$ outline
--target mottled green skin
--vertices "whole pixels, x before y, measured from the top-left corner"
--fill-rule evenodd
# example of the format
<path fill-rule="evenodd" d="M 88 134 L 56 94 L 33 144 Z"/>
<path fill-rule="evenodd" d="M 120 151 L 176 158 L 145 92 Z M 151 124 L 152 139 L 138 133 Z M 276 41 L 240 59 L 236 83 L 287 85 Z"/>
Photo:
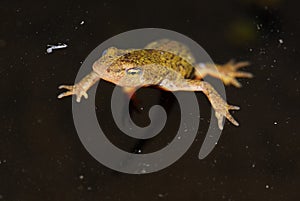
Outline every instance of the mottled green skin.
<path fill-rule="evenodd" d="M 193 65 L 196 63 L 196 62 L 190 49 L 185 45 L 179 42 L 166 39 L 163 39 L 149 43 L 146 47 L 145 45 L 145 49 L 151 49 L 162 50 L 175 54 L 180 57 L 185 59 L 188 62 Z"/>
<path fill-rule="evenodd" d="M 194 63 L 194 59 L 188 48 L 179 42 L 164 39 L 162 40 L 151 43 L 145 47 L 145 49 L 138 50 L 134 49 L 128 50 L 122 50 L 115 48 L 109 48 L 104 56 L 103 56 L 94 64 L 93 68 L 95 72 L 102 76 L 101 78 L 123 87 L 133 87 L 153 85 L 159 85 L 164 79 L 175 80 L 190 78 L 194 72 L 194 66 L 191 64 Z M 139 73 L 133 74 L 128 73 L 128 69 L 135 69 L 139 71 Z"/>

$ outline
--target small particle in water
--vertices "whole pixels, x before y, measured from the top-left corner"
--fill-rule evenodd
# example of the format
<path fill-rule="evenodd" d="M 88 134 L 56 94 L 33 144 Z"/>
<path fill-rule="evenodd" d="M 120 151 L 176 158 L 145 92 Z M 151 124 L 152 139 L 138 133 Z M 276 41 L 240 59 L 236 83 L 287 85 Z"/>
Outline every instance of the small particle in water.
<path fill-rule="evenodd" d="M 282 44 L 283 44 L 283 39 L 279 39 L 279 43 Z"/>
<path fill-rule="evenodd" d="M 159 192 L 158 197 L 160 197 L 160 198 L 164 197 L 164 195 L 160 193 Z"/>
<path fill-rule="evenodd" d="M 46 49 L 47 53 L 51 53 L 54 51 L 52 50 L 66 48 L 67 46 L 67 44 L 59 44 L 57 45 L 46 45 L 49 47 Z"/>
<path fill-rule="evenodd" d="M 82 180 L 84 177 L 83 175 L 80 175 L 79 178 L 80 179 Z"/>
<path fill-rule="evenodd" d="M 251 48 L 248 50 L 251 52 L 254 50 Z"/>
<path fill-rule="evenodd" d="M 257 29 L 260 30 L 262 25 L 257 24 Z"/>
<path fill-rule="evenodd" d="M 90 191 L 92 190 L 92 187 L 89 186 L 88 188 L 87 186 L 87 190 Z"/>
<path fill-rule="evenodd" d="M 277 125 L 278 123 L 279 122 L 274 122 L 274 125 Z"/>
<path fill-rule="evenodd" d="M 80 25 L 82 25 L 86 22 L 82 21 L 81 20 Z"/>
<path fill-rule="evenodd" d="M 256 165 L 254 164 L 252 164 L 252 168 L 255 168 Z"/>
<path fill-rule="evenodd" d="M 267 189 L 270 187 L 268 184 L 264 187 Z"/>
<path fill-rule="evenodd" d="M 143 151 L 140 149 L 139 148 L 138 153 L 141 153 Z"/>

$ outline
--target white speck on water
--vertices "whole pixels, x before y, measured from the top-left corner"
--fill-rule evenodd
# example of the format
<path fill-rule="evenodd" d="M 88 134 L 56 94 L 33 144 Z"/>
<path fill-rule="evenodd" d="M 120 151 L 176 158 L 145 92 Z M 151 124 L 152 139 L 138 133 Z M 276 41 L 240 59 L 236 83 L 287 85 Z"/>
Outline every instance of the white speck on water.
<path fill-rule="evenodd" d="M 254 50 L 251 48 L 248 50 L 251 52 Z"/>
<path fill-rule="evenodd" d="M 252 167 L 252 168 L 256 168 L 254 167 L 256 166 L 253 162 Z"/>
<path fill-rule="evenodd" d="M 275 121 L 274 124 L 275 125 L 277 125 L 279 123 Z"/>
<path fill-rule="evenodd" d="M 6 163 L 6 160 L 5 159 L 1 161 L 0 159 L 0 164 L 2 164 Z"/>
<path fill-rule="evenodd" d="M 282 44 L 283 44 L 283 39 L 279 39 L 279 43 Z"/>
<path fill-rule="evenodd" d="M 138 153 L 142 153 L 142 149 L 141 151 L 139 148 Z"/>
<path fill-rule="evenodd" d="M 85 176 L 81 175 L 79 177 L 80 180 L 84 179 L 84 177 Z"/>
<path fill-rule="evenodd" d="M 181 136 L 178 136 L 177 139 L 180 140 L 181 138 Z"/>
<path fill-rule="evenodd" d="M 58 49 L 62 49 L 67 47 L 67 44 L 60 44 L 56 45 L 47 45 L 48 47 L 46 50 L 46 51 L 48 54 L 53 52 L 53 50 Z"/>
<path fill-rule="evenodd" d="M 88 188 L 87 186 L 87 190 L 90 191 L 92 190 L 92 187 L 89 186 Z"/>
<path fill-rule="evenodd" d="M 164 195 L 160 193 L 159 192 L 158 197 L 160 197 L 160 198 L 164 197 Z"/>
<path fill-rule="evenodd" d="M 257 24 L 257 29 L 260 30 L 261 29 L 261 25 Z"/>
<path fill-rule="evenodd" d="M 86 22 L 82 21 L 81 20 L 80 25 L 82 25 Z"/>
<path fill-rule="evenodd" d="M 267 189 L 269 189 L 270 186 L 268 184 L 264 187 Z"/>

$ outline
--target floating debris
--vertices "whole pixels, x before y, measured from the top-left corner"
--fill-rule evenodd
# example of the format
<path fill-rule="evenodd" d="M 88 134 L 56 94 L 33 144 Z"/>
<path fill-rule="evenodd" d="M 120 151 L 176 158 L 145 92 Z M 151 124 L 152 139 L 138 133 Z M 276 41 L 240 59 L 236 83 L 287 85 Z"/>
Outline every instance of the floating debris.
<path fill-rule="evenodd" d="M 67 44 L 60 44 L 56 45 L 47 45 L 48 47 L 46 51 L 48 52 L 46 53 L 52 53 L 53 50 L 58 49 L 62 49 L 67 47 Z"/>

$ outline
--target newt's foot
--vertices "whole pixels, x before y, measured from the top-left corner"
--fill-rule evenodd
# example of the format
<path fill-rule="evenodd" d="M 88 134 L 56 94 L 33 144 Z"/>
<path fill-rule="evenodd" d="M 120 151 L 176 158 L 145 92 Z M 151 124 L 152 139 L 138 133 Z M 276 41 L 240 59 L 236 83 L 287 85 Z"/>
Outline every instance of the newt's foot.
<path fill-rule="evenodd" d="M 237 70 L 244 67 L 251 65 L 250 64 L 249 62 L 234 62 L 234 60 L 230 60 L 229 62 L 221 66 L 219 66 L 217 67 L 220 74 L 221 74 L 220 77 L 224 84 L 229 85 L 231 84 L 239 88 L 242 86 L 240 82 L 238 82 L 236 78 L 252 78 L 253 76 L 251 73 L 240 71 Z"/>
<path fill-rule="evenodd" d="M 63 85 L 59 86 L 59 89 L 65 89 L 69 90 L 65 92 L 60 94 L 58 97 L 59 98 L 61 98 L 72 95 L 76 95 L 77 96 L 76 101 L 79 102 L 80 102 L 82 96 L 84 96 L 87 100 L 88 96 L 88 95 L 85 90 L 81 88 L 78 84 L 74 84 L 76 85 Z"/>
<path fill-rule="evenodd" d="M 237 110 L 241 109 L 237 106 L 229 105 L 224 101 L 223 103 L 218 103 L 216 107 L 216 105 L 213 105 L 213 106 L 215 110 L 215 115 L 218 121 L 218 126 L 220 129 L 221 131 L 223 128 L 223 117 L 226 117 L 230 122 L 236 126 L 239 126 L 239 124 L 232 116 L 229 112 L 229 110 Z"/>

